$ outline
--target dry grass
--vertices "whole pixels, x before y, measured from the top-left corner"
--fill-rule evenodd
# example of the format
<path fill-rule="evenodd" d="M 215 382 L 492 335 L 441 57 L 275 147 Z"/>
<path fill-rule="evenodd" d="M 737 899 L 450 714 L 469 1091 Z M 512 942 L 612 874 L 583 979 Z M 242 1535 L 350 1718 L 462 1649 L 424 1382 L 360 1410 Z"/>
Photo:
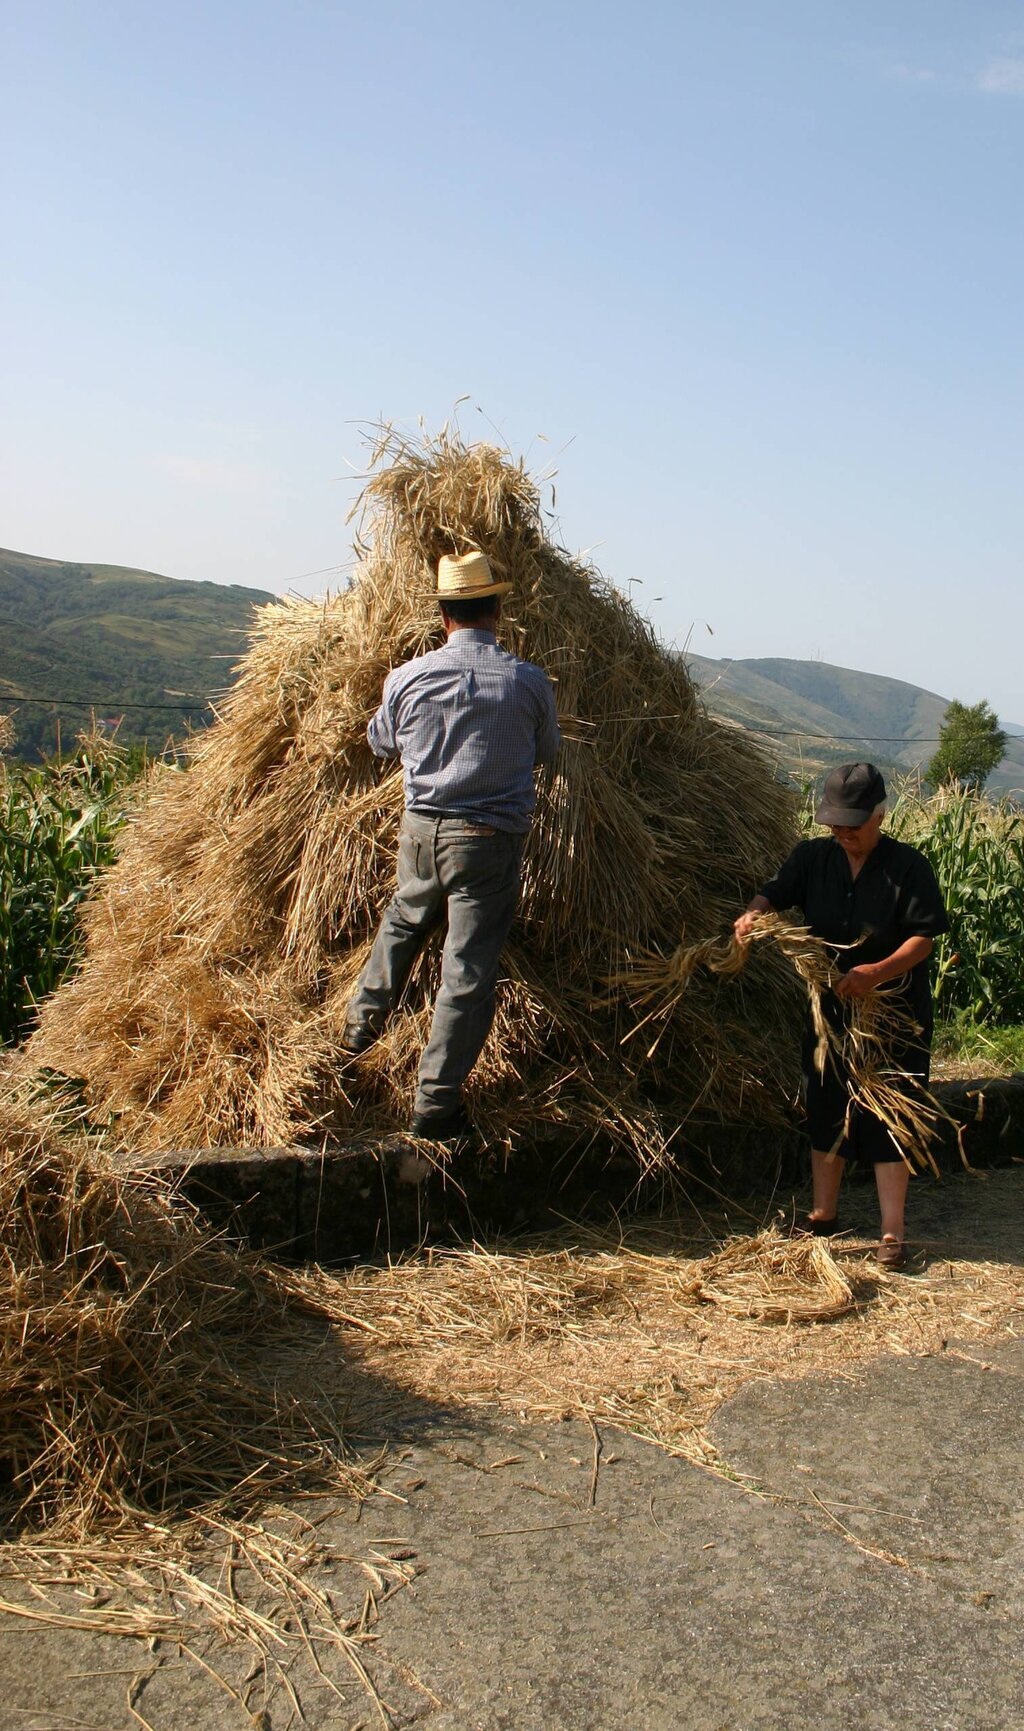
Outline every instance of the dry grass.
<path fill-rule="evenodd" d="M 13 716 L 0 711 L 0 754 L 10 752 L 16 740 L 16 731 Z"/>
<path fill-rule="evenodd" d="M 283 1678 L 296 1649 L 329 1650 L 367 1683 L 361 1649 L 371 1639 L 375 1610 L 346 1623 L 309 1571 L 318 1549 L 309 1522 L 265 1520 L 275 1501 L 319 1492 L 359 1501 L 374 1493 L 374 1463 L 359 1465 L 349 1453 L 332 1408 L 309 1389 L 305 1366 L 332 1320 L 289 1276 L 216 1240 L 187 1205 L 160 1185 L 118 1175 L 103 1152 L 58 1141 L 35 1121 L 4 1109 L 0 1118 L 0 1573 L 7 1583 L 0 1610 L 49 1625 L 175 1642 L 202 1666 L 193 1643 L 211 1634 L 247 1649 L 256 1676 Z M 400 1587 L 410 1572 L 381 1560 L 371 1571 L 373 1601 Z"/>
<path fill-rule="evenodd" d="M 189 1207 L 157 1183 L 118 1175 L 100 1151 L 60 1143 L 32 1122 L 5 1111 L 0 1118 L 0 1482 L 7 1526 L 73 1540 L 147 1520 L 185 1515 L 193 1505 L 231 1510 L 236 1488 L 243 1510 L 262 1497 L 311 1481 L 368 1493 L 365 1477 L 345 1463 L 343 1441 L 290 1392 L 282 1348 L 296 1340 L 300 1308 L 267 1266 L 218 1242 Z"/>
<path fill-rule="evenodd" d="M 641 616 L 595 572 L 544 538 L 536 483 L 507 454 L 487 445 L 467 447 L 448 432 L 420 447 L 384 431 L 363 500 L 359 576 L 348 591 L 322 602 L 288 602 L 262 609 L 240 676 L 185 771 L 159 768 L 113 868 L 87 913 L 86 965 L 49 1003 L 19 1069 L 80 1077 L 91 1116 L 127 1148 L 282 1143 L 317 1126 L 339 1133 L 390 1130 L 407 1118 L 437 967 L 436 947 L 427 952 L 387 1036 L 352 1077 L 339 1074 L 335 1057 L 345 1006 L 390 889 L 402 799 L 400 773 L 373 760 L 364 736 L 388 669 L 438 641 L 433 565 L 439 553 L 480 545 L 512 585 L 501 633 L 507 646 L 543 664 L 555 682 L 566 742 L 556 769 L 540 774 L 538 815 L 529 841 L 520 921 L 507 951 L 495 1026 L 474 1078 L 474 1108 L 491 1143 L 511 1144 L 539 1123 L 634 1150 L 643 1164 L 656 1162 L 688 1113 L 772 1115 L 795 1086 L 796 994 L 771 958 L 725 998 L 710 981 L 697 983 L 648 1064 L 625 1003 L 601 1001 L 602 983 L 632 956 L 670 947 L 682 926 L 699 936 L 719 932 L 793 840 L 794 808 L 754 745 L 737 729 L 708 719 L 680 658 L 667 654 Z"/>
<path fill-rule="evenodd" d="M 625 1237 L 577 1230 L 512 1248 L 435 1251 L 382 1269 L 365 1267 L 344 1276 L 275 1267 L 259 1257 L 232 1253 L 160 1186 L 117 1176 L 105 1155 L 59 1143 L 32 1123 L 6 1115 L 1 1125 L 0 1482 L 8 1532 L 43 1535 L 48 1545 L 81 1545 L 102 1533 L 131 1545 L 221 1522 L 247 1522 L 266 1499 L 319 1487 L 365 1497 L 372 1481 L 349 1460 L 334 1417 L 336 1394 L 311 1390 L 310 1363 L 371 1387 L 376 1435 L 382 1428 L 382 1390 L 413 1392 L 438 1403 L 493 1401 L 540 1414 L 585 1408 L 678 1450 L 705 1459 L 702 1428 L 717 1402 L 747 1376 L 783 1372 L 791 1362 L 829 1364 L 891 1345 L 908 1318 L 915 1347 L 954 1327 L 965 1283 L 985 1292 L 976 1302 L 1000 1314 L 1021 1301 L 1024 1278 L 988 1259 L 913 1281 L 885 1275 L 870 1259 L 841 1243 L 784 1238 L 771 1227 L 731 1236 L 723 1223 L 680 1218 L 637 1224 Z"/>
<path fill-rule="evenodd" d="M 346 1603 L 363 1580 L 362 1610 L 339 1615 L 334 1591 L 319 1577 L 317 1527 L 300 1513 L 303 1492 L 364 1499 L 374 1478 L 348 1459 L 335 1415 L 342 1408 L 376 1437 L 390 1422 L 388 1403 L 428 1402 L 433 1410 L 499 1406 L 536 1419 L 582 1417 L 621 1428 L 692 1461 L 720 1468 L 708 1428 L 720 1403 L 753 1377 L 845 1370 L 881 1352 L 933 1350 L 955 1332 L 988 1333 L 1024 1309 L 1024 1273 L 997 1261 L 939 1262 L 914 1281 L 886 1275 L 854 1247 L 783 1238 L 771 1227 L 730 1238 L 721 1223 L 679 1218 L 639 1224 L 626 1236 L 570 1231 L 510 1248 L 437 1252 L 344 1275 L 285 1269 L 227 1250 L 166 1190 L 116 1175 L 106 1154 L 56 1141 L 33 1121 L 5 1113 L 0 1140 L 0 1481 L 8 1541 L 0 1547 L 1 1611 L 60 1627 L 171 1642 L 202 1668 L 211 1635 L 230 1675 L 216 1679 L 246 1710 L 260 1692 L 289 1691 L 295 1659 L 348 1704 L 338 1677 L 355 1675 L 387 1723 L 366 1667 L 380 1602 L 409 1583 L 415 1569 L 398 1554 L 347 1556 Z"/>
<path fill-rule="evenodd" d="M 705 1426 L 729 1386 L 736 1386 L 776 1352 L 776 1328 L 765 1341 L 766 1323 L 791 1328 L 858 1312 L 885 1280 L 868 1267 L 852 1278 L 842 1272 L 821 1240 L 786 1240 L 772 1229 L 736 1239 L 704 1256 L 687 1254 L 669 1225 L 631 1231 L 625 1243 L 597 1232 L 569 1247 L 549 1241 L 506 1252 L 441 1252 L 383 1270 L 359 1270 L 344 1279 L 337 1302 L 359 1317 L 358 1336 L 349 1337 L 347 1349 L 359 1362 L 418 1396 L 454 1404 L 502 1406 L 534 1418 L 582 1416 L 608 1422 L 703 1465 L 715 1462 Z"/>

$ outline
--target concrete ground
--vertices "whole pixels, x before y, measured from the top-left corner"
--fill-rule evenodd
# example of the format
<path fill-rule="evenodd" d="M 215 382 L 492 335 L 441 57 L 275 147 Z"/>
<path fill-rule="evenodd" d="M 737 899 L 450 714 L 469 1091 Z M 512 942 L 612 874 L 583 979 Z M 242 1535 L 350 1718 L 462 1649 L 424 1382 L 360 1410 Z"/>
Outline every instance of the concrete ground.
<path fill-rule="evenodd" d="M 728 1474 L 715 1476 L 640 1441 L 575 1420 L 546 1426 L 488 1413 L 410 1407 L 388 1426 L 393 1450 L 381 1482 L 399 1501 L 374 1497 L 360 1510 L 314 1506 L 281 1519 L 315 1519 L 323 1552 L 310 1571 L 343 1615 L 359 1613 L 371 1558 L 383 1584 L 410 1575 L 381 1608 L 376 1642 L 361 1650 L 385 1705 L 375 1706 L 343 1657 L 313 1644 L 323 1674 L 299 1642 L 288 1661 L 288 1682 L 254 1673 L 250 1654 L 206 1636 L 189 1657 L 172 1647 L 0 1618 L 1 1725 L 23 1731 L 224 1730 L 425 1726 L 430 1731 L 932 1731 L 1022 1731 L 1024 1720 L 1024 1457 L 1024 1317 L 994 1341 L 951 1340 L 939 1355 L 879 1358 L 848 1373 L 785 1381 L 758 1375 L 720 1408 L 711 1433 Z M 1019 1263 L 1024 1170 L 1001 1180 L 1005 1254 Z"/>

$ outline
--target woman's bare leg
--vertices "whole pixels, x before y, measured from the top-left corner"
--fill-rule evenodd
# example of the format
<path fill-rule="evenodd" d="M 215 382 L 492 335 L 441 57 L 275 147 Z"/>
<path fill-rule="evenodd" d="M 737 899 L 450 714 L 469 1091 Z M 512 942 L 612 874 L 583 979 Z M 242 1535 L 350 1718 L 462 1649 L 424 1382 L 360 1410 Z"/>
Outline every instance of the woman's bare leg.
<path fill-rule="evenodd" d="M 875 1164 L 874 1170 L 881 1214 L 881 1235 L 883 1239 L 890 1238 L 902 1243 L 905 1236 L 905 1207 L 910 1175 L 909 1170 L 903 1159 L 895 1162 Z"/>
<path fill-rule="evenodd" d="M 846 1164 L 845 1159 L 813 1149 L 812 1157 L 813 1202 L 809 1217 L 813 1220 L 831 1220 L 836 1217 L 839 1192 Z"/>

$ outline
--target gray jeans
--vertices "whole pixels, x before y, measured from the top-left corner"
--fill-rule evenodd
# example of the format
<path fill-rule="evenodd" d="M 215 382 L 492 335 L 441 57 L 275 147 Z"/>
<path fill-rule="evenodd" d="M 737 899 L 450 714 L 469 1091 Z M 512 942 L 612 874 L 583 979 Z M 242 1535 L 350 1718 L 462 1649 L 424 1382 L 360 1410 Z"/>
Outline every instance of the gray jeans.
<path fill-rule="evenodd" d="M 429 1040 L 421 1059 L 414 1111 L 417 1117 L 445 1119 L 459 1108 L 462 1085 L 480 1054 L 495 1014 L 495 991 L 501 952 L 513 919 L 519 895 L 521 861 L 525 837 L 488 829 L 456 818 L 432 818 L 407 811 L 401 825 L 396 893 L 386 910 L 369 958 L 347 1010 L 347 1026 L 357 1032 L 378 1034 L 401 995 L 414 961 L 431 930 L 447 916 L 440 987 L 436 997 Z"/>

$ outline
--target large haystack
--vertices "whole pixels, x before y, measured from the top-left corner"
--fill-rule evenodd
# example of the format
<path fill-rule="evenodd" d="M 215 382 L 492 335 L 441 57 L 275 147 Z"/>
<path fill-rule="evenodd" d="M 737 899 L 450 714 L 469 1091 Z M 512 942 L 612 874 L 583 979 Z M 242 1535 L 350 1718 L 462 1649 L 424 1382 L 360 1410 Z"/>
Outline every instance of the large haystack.
<path fill-rule="evenodd" d="M 691 1111 L 751 1118 L 778 1101 L 792 1041 L 778 1036 L 778 996 L 763 972 L 721 992 L 711 981 L 695 985 L 649 1059 L 649 1029 L 630 1037 L 636 1018 L 625 1001 L 600 1004 L 605 981 L 634 956 L 720 931 L 792 841 L 792 805 L 755 746 L 736 729 L 709 719 L 679 658 L 668 653 L 633 607 L 594 571 L 544 539 L 536 484 L 501 451 L 444 434 L 424 447 L 382 437 L 365 494 L 359 576 L 346 592 L 322 602 L 288 602 L 263 608 L 238 680 L 184 771 L 161 771 L 87 915 L 88 945 L 83 970 L 45 1006 L 26 1064 L 81 1078 L 92 1116 L 134 1149 L 233 1143 L 275 1145 L 322 1125 L 340 1132 L 391 1129 L 406 1122 L 436 974 L 437 947 L 428 950 L 386 1038 L 343 1083 L 335 1067 L 345 1005 L 391 887 L 402 796 L 400 772 L 373 759 L 364 735 L 388 669 L 439 640 L 432 572 L 439 554 L 479 545 L 512 585 L 501 634 L 507 646 L 544 665 L 554 681 L 566 741 L 557 768 L 542 774 L 520 917 L 506 953 L 496 1025 L 473 1079 L 473 1109 L 493 1138 L 510 1142 L 553 1123 L 654 1158 Z"/>

